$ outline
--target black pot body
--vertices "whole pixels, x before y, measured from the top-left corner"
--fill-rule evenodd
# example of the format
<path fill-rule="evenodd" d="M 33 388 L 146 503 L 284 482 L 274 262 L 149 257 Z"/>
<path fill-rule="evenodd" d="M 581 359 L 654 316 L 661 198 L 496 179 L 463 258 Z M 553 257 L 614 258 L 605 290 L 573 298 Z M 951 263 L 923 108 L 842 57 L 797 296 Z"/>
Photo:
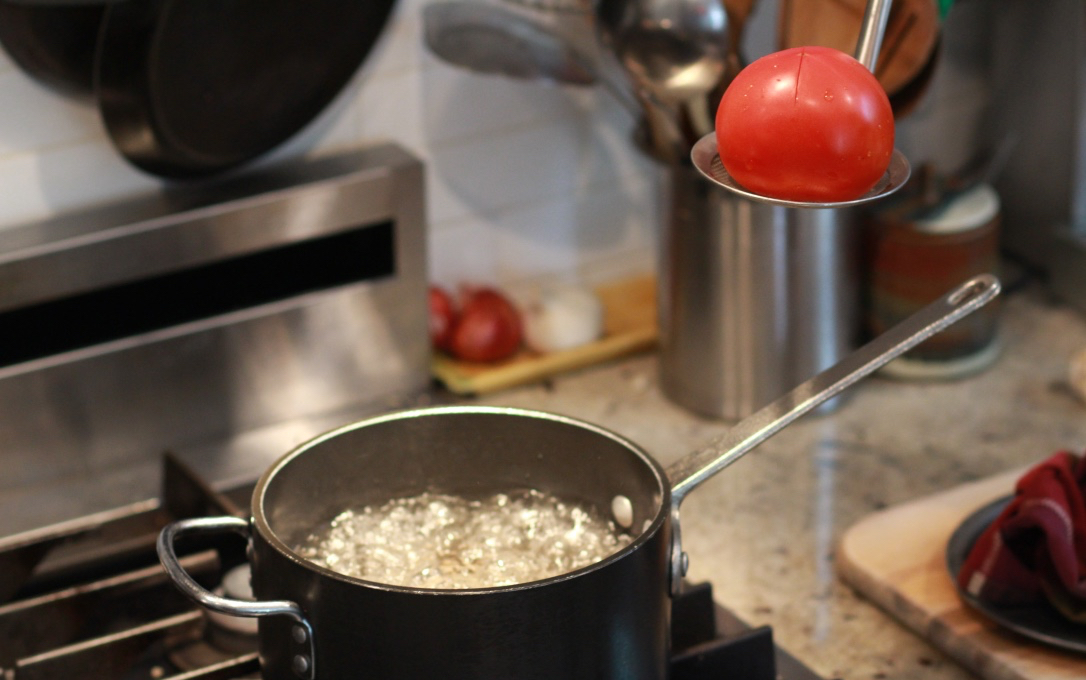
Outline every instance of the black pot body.
<path fill-rule="evenodd" d="M 551 680 L 662 679 L 667 677 L 670 632 L 668 486 L 663 470 L 647 454 L 618 436 L 582 422 L 536 412 L 456 407 L 423 410 L 379 418 L 338 430 L 300 447 L 267 471 L 254 491 L 252 549 L 253 590 L 258 600 L 294 600 L 313 628 L 314 677 L 326 680 L 365 677 L 371 680 L 404 680 L 414 678 Z M 547 580 L 509 587 L 473 590 L 426 590 L 375 584 L 336 574 L 300 558 L 291 547 L 343 510 L 428 491 L 480 496 L 531 487 L 595 507 L 609 516 L 612 498 L 626 495 L 634 507 L 634 526 L 643 530 L 629 547 L 590 567 Z M 260 651 L 265 679 L 294 680 L 292 622 L 284 616 L 260 619 Z"/>

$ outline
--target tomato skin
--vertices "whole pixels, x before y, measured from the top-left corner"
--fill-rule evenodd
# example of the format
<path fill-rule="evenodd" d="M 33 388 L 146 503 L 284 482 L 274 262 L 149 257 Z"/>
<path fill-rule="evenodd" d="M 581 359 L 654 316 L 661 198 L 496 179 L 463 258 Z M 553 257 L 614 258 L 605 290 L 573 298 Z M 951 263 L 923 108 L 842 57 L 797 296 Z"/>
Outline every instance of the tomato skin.
<path fill-rule="evenodd" d="M 726 170 L 743 188 L 758 194 L 793 201 L 836 202 L 857 199 L 877 184 L 889 165 L 894 143 L 894 120 L 888 97 L 876 78 L 860 62 L 835 49 L 809 46 L 786 49 L 757 59 L 737 74 L 722 97 L 716 116 L 716 132 L 719 155 Z"/>

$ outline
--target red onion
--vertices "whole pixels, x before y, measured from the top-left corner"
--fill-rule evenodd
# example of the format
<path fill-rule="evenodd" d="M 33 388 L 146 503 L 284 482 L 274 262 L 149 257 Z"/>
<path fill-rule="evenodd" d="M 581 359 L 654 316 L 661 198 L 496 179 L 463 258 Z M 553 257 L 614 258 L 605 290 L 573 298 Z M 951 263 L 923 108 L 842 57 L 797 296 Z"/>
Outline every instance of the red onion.
<path fill-rule="evenodd" d="M 457 358 L 477 362 L 492 362 L 507 358 L 519 349 L 522 339 L 522 328 L 519 314 L 512 302 L 494 288 L 465 289 L 460 314 L 453 328 L 448 350 Z"/>

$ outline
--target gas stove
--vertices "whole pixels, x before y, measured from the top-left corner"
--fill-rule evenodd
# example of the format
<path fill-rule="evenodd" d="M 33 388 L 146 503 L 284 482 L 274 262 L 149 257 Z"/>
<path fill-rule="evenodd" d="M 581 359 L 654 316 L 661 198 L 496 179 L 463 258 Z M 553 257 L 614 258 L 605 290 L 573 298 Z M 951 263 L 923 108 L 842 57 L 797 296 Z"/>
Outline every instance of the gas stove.
<path fill-rule="evenodd" d="M 422 164 L 399 147 L 386 145 L 196 187 L 175 187 L 160 194 L 11 229 L 0 234 L 0 319 L 8 332 L 0 352 L 0 453 L 0 603 L 0 680 L 187 680 L 261 677 L 252 620 L 210 615 L 181 595 L 158 562 L 154 544 L 163 527 L 179 519 L 247 514 L 255 479 L 281 454 L 325 431 L 381 412 L 448 401 L 430 389 Z M 750 628 L 714 601 L 711 585 L 693 584 L 673 604 L 672 680 L 814 680 L 813 674 L 774 645 L 770 628 Z M 248 582 L 245 543 L 236 537 L 176 546 L 187 571 L 208 590 Z"/>
<path fill-rule="evenodd" d="M 255 633 L 249 621 L 206 613 L 179 593 L 158 563 L 154 543 L 161 528 L 178 518 L 227 515 L 245 517 L 253 482 L 218 491 L 177 456 L 167 453 L 163 458 L 160 497 L 0 539 L 0 672 L 5 680 L 105 680 L 187 680 L 261 677 Z M 714 601 L 711 584 L 689 584 L 673 603 L 671 680 L 817 680 L 817 676 L 774 644 L 771 627 L 752 628 Z M 179 546 L 186 569 L 206 588 L 216 589 L 246 573 L 244 543 L 234 537 L 196 546 Z"/>

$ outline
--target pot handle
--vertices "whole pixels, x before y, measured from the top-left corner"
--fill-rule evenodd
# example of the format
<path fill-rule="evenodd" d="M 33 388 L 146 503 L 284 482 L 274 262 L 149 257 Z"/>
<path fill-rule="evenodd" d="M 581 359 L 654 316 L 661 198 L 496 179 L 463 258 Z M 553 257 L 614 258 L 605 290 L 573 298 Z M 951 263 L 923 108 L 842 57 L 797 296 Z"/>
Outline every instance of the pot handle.
<path fill-rule="evenodd" d="M 1001 287 L 999 280 L 991 274 L 981 274 L 970 279 L 899 323 L 840 361 L 744 419 L 703 448 L 680 459 L 665 470 L 671 483 L 671 518 L 672 538 L 671 561 L 671 592 L 679 594 L 688 561 L 681 544 L 680 505 L 688 493 L 724 468 L 730 465 L 783 428 L 827 400 L 837 395 L 915 346 L 986 304 L 999 294 Z"/>
<path fill-rule="evenodd" d="M 169 577 L 183 594 L 207 609 L 228 615 L 242 617 L 257 617 L 281 615 L 290 617 L 294 622 L 291 639 L 300 649 L 292 658 L 292 668 L 295 674 L 304 680 L 312 680 L 315 676 L 315 659 L 312 627 L 298 604 L 285 600 L 251 601 L 222 597 L 207 590 L 188 574 L 179 562 L 174 546 L 176 539 L 184 535 L 234 533 L 250 539 L 250 521 L 236 517 L 225 516 L 179 520 L 164 527 L 157 538 L 157 552 L 161 563 Z"/>
<path fill-rule="evenodd" d="M 672 504 L 677 507 L 689 492 L 800 417 L 842 392 L 915 346 L 980 308 L 997 296 L 1001 288 L 999 280 L 991 274 L 980 274 L 968 280 L 875 338 L 834 365 L 818 374 L 736 424 L 703 448 L 686 456 L 671 464 L 666 471 L 672 486 Z"/>

